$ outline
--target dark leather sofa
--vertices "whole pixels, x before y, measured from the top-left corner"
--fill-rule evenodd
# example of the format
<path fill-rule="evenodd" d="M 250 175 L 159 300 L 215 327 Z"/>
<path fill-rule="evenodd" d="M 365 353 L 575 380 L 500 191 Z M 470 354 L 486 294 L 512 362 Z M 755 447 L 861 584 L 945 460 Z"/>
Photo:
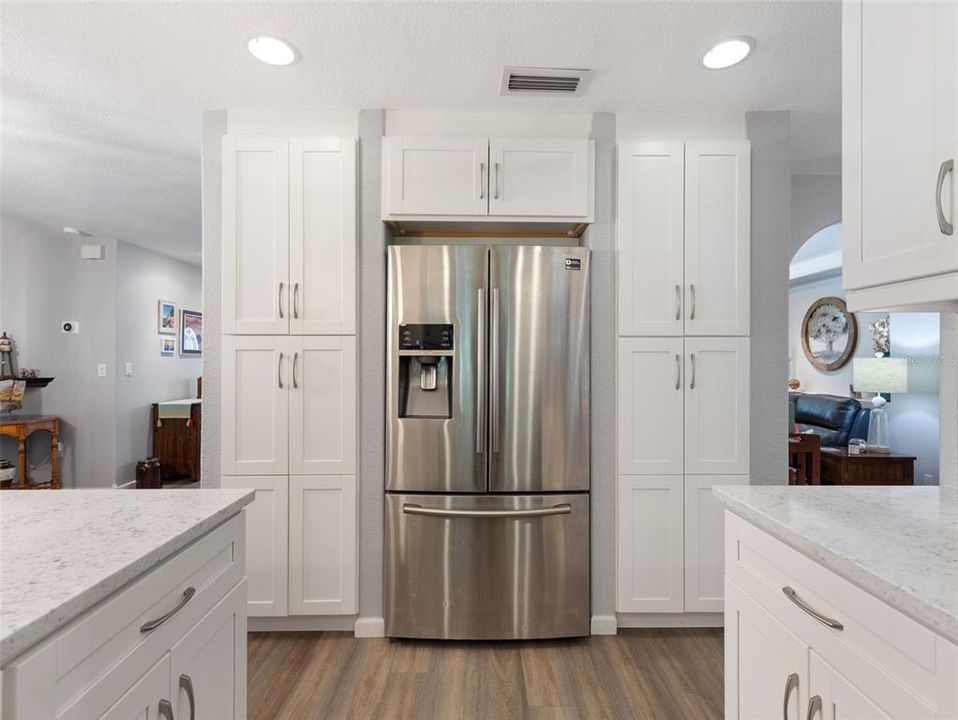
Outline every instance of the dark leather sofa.
<path fill-rule="evenodd" d="M 870 409 L 863 407 L 859 401 L 853 398 L 822 394 L 812 394 L 789 392 L 789 402 L 795 404 L 795 420 L 801 432 L 811 432 L 820 436 L 822 447 L 843 447 L 848 445 L 848 441 L 853 438 L 866 439 L 868 428 Z"/>

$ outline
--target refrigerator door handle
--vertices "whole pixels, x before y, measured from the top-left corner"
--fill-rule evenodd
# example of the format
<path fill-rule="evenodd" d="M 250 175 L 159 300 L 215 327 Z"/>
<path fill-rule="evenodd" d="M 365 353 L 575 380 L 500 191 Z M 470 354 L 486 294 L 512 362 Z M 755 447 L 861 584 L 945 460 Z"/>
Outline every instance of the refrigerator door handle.
<path fill-rule="evenodd" d="M 491 347 L 490 352 L 490 415 L 491 450 L 494 454 L 499 452 L 499 398 L 500 394 L 499 369 L 500 331 L 499 304 L 499 289 L 494 287 L 491 291 L 491 298 L 490 321 L 491 325 L 490 340 Z"/>
<path fill-rule="evenodd" d="M 476 405 L 476 424 L 475 453 L 485 453 L 485 432 L 486 372 L 486 352 L 485 348 L 486 326 L 486 309 L 485 292 L 484 288 L 479 288 L 477 295 L 477 346 Z"/>
<path fill-rule="evenodd" d="M 414 503 L 403 503 L 403 514 L 419 515 L 449 518 L 516 518 L 539 517 L 571 514 L 572 509 L 570 504 L 564 503 L 550 507 L 521 510 L 463 510 L 439 508 L 428 508 Z"/>

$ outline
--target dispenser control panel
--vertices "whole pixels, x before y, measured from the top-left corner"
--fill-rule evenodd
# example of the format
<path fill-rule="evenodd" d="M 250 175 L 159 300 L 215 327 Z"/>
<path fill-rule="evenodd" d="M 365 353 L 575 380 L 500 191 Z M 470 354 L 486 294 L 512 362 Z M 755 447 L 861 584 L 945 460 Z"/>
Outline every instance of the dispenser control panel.
<path fill-rule="evenodd" d="M 434 350 L 439 351 L 452 350 L 454 346 L 453 329 L 453 324 L 400 324 L 399 329 L 399 350 Z"/>

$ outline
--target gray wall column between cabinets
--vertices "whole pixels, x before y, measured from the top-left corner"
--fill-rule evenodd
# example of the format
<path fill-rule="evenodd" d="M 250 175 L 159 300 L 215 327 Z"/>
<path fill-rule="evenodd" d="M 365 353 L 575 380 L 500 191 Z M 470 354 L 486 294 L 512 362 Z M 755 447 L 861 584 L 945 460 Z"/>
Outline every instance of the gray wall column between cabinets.
<path fill-rule="evenodd" d="M 385 323 L 386 283 L 386 252 L 389 236 L 381 217 L 381 168 L 382 138 L 385 132 L 385 110 L 371 109 L 359 112 L 359 277 L 359 390 L 360 394 L 359 463 L 359 617 L 383 617 L 383 529 L 385 441 Z"/>
<path fill-rule="evenodd" d="M 595 206 L 594 221 L 583 236 L 584 245 L 592 251 L 591 266 L 591 499 L 592 616 L 615 615 L 615 601 L 615 355 L 616 346 L 614 309 L 615 305 L 615 228 L 614 223 L 616 120 L 614 113 L 594 113 L 590 137 L 595 141 Z"/>
<path fill-rule="evenodd" d="M 954 492 L 958 490 L 958 314 L 953 312 L 940 314 L 940 327 L 939 354 L 940 358 L 939 405 L 940 418 L 939 431 L 939 483 L 942 488 L 948 488 Z"/>
<path fill-rule="evenodd" d="M 751 412 L 750 463 L 752 484 L 787 484 L 787 461 L 784 442 L 787 435 L 787 417 L 788 277 L 791 254 L 791 213 L 790 112 L 746 112 L 747 136 L 751 143 L 752 174 L 751 179 L 751 285 L 750 408 Z"/>
<path fill-rule="evenodd" d="M 204 111 L 202 120 L 201 161 L 202 232 L 204 336 L 203 349 L 203 392 L 201 438 L 201 486 L 206 487 L 221 487 L 221 364 L 222 268 L 221 252 L 222 240 L 222 138 L 227 134 L 227 111 Z"/>

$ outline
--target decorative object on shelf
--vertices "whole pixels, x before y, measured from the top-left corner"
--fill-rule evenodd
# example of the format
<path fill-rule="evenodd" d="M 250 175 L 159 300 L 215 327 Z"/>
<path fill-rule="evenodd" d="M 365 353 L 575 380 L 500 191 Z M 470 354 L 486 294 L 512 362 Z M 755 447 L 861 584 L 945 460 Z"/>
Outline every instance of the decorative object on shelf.
<path fill-rule="evenodd" d="M 813 303 L 805 314 L 801 329 L 801 341 L 803 350 L 810 364 L 819 370 L 826 371 L 838 370 L 848 362 L 856 348 L 858 331 L 856 317 L 847 310 L 846 304 L 841 298 L 828 296 L 821 298 Z"/>
<path fill-rule="evenodd" d="M 866 441 L 860 438 L 853 438 L 849 440 L 848 449 L 848 455 L 858 455 L 863 454 L 866 450 Z"/>
<path fill-rule="evenodd" d="M 172 335 L 176 336 L 177 332 L 176 322 L 177 320 L 177 305 L 169 301 L 162 300 L 158 300 L 157 329 L 158 334 Z"/>
<path fill-rule="evenodd" d="M 39 377 L 39 372 L 37 369 L 27 368 L 20 368 L 17 374 L 20 379 L 31 379 Z"/>
<path fill-rule="evenodd" d="M 200 356 L 202 352 L 203 322 L 203 316 L 201 312 L 192 310 L 182 309 L 180 317 L 181 322 L 180 329 L 180 356 Z"/>
<path fill-rule="evenodd" d="M 866 445 L 868 452 L 890 453 L 890 439 L 887 414 L 883 406 L 889 401 L 891 393 L 908 393 L 908 358 L 881 357 L 883 358 L 855 358 L 853 370 L 855 388 L 860 392 L 878 393 L 871 400 L 873 407 L 870 413 Z"/>
<path fill-rule="evenodd" d="M 787 381 L 788 389 L 792 391 L 798 391 L 801 389 L 802 385 L 801 381 L 797 378 L 792 377 Z"/>
<path fill-rule="evenodd" d="M 160 354 L 164 357 L 171 357 L 175 356 L 176 348 L 176 337 L 160 337 Z"/>
<path fill-rule="evenodd" d="M 11 378 L 0 380 L 0 413 L 11 413 L 21 408 L 26 385 L 26 381 Z"/>
<path fill-rule="evenodd" d="M 890 356 L 890 320 L 889 316 L 883 316 L 870 323 L 872 338 L 874 356 L 878 358 Z"/>
<path fill-rule="evenodd" d="M 0 379 L 11 378 L 15 377 L 12 353 L 13 349 L 13 345 L 12 338 L 9 337 L 5 331 L 0 336 Z"/>

